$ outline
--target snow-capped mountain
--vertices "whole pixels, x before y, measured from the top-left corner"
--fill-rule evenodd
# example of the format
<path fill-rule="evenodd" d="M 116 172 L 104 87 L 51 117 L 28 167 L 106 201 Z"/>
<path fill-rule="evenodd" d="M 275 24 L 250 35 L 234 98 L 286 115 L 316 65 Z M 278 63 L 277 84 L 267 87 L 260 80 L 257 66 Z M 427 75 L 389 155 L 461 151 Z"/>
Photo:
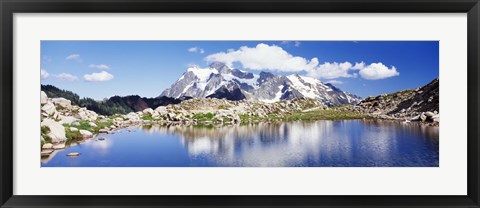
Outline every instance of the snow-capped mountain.
<path fill-rule="evenodd" d="M 188 97 L 203 98 L 207 97 L 216 98 L 225 98 L 231 100 L 257 100 L 265 102 L 277 102 L 275 101 L 297 98 L 311 98 L 319 100 L 328 105 L 334 105 L 356 103 L 360 102 L 360 97 L 344 92 L 330 84 L 324 84 L 320 80 L 295 74 L 287 76 L 277 75 L 267 72 L 260 72 L 260 74 L 255 74 L 237 69 L 233 69 L 220 62 L 214 62 L 207 68 L 191 67 L 174 83 L 160 95 L 175 98 Z"/>

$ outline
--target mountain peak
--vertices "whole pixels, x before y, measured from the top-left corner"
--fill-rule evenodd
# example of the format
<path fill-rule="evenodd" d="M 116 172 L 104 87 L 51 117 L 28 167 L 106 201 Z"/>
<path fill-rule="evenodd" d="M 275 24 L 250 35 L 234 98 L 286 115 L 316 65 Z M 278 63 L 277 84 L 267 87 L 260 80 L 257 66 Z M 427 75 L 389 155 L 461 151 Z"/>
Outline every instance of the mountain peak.
<path fill-rule="evenodd" d="M 209 97 L 222 98 L 233 100 L 240 100 L 244 99 L 253 100 L 258 100 L 268 102 L 273 102 L 286 99 L 301 98 L 312 98 L 320 101 L 327 105 L 333 105 L 355 103 L 359 101 L 355 96 L 337 89 L 332 86 L 325 85 L 320 80 L 295 74 L 287 76 L 273 74 L 269 72 L 261 72 L 257 74 L 237 69 L 233 69 L 221 62 L 212 62 L 208 68 L 191 67 L 184 75 L 161 94 L 163 96 L 178 98 L 184 96 L 199 98 Z"/>
<path fill-rule="evenodd" d="M 226 73 L 230 73 L 232 69 L 225 64 L 226 63 L 216 61 L 214 62 L 212 62 L 209 67 L 213 69 L 219 70 L 217 71 L 222 74 Z"/>

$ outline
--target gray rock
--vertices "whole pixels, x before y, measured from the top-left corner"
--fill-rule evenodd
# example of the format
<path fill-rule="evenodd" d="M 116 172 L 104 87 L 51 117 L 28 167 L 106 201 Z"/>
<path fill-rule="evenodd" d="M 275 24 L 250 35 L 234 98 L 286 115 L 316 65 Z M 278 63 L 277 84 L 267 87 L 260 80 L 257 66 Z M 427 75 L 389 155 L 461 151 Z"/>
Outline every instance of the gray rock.
<path fill-rule="evenodd" d="M 419 118 L 420 118 L 421 121 L 426 121 L 427 117 L 424 113 L 422 113 Z"/>
<path fill-rule="evenodd" d="M 52 98 L 52 102 L 56 105 L 58 105 L 66 109 L 70 109 L 71 107 L 71 101 L 67 99 L 63 98 Z"/>
<path fill-rule="evenodd" d="M 42 105 L 41 111 L 44 112 L 48 115 L 52 115 L 56 112 L 56 108 L 54 104 L 50 102 L 47 102 L 43 107 Z"/>
<path fill-rule="evenodd" d="M 48 156 L 55 151 L 52 149 L 45 149 L 41 151 L 41 156 Z"/>
<path fill-rule="evenodd" d="M 432 112 L 428 111 L 426 113 L 425 111 L 425 115 L 428 117 L 426 118 L 430 118 L 434 116 L 435 114 Z"/>
<path fill-rule="evenodd" d="M 97 125 L 95 123 L 91 122 L 89 122 L 89 125 L 92 127 L 97 127 Z"/>
<path fill-rule="evenodd" d="M 107 133 L 110 131 L 107 129 L 101 129 L 100 128 L 99 133 Z"/>
<path fill-rule="evenodd" d="M 76 152 L 71 152 L 73 153 L 68 153 L 67 156 L 72 157 L 76 157 L 80 155 L 80 153 Z"/>
<path fill-rule="evenodd" d="M 72 125 L 73 121 L 74 122 L 79 120 L 72 116 L 65 116 L 58 122 L 62 124 L 67 124 Z M 78 125 L 80 125 L 79 123 Z"/>
<path fill-rule="evenodd" d="M 43 145 L 42 148 L 43 149 L 52 149 L 53 148 L 53 144 L 49 143 L 47 143 Z"/>
<path fill-rule="evenodd" d="M 65 129 L 61 124 L 57 122 L 52 119 L 46 118 L 41 122 L 41 126 L 47 126 L 50 130 L 51 131 L 47 134 L 52 140 L 52 142 L 56 143 L 63 142 L 67 140 L 66 135 Z"/>
<path fill-rule="evenodd" d="M 53 149 L 57 150 L 60 149 L 64 149 L 65 147 L 65 143 L 61 143 L 53 145 Z"/>
<path fill-rule="evenodd" d="M 89 131 L 85 130 L 79 130 L 80 134 L 82 134 L 83 138 L 91 138 L 93 137 L 93 133 Z"/>
<path fill-rule="evenodd" d="M 40 102 L 42 105 L 46 104 L 48 102 L 48 98 L 45 92 L 43 91 L 41 91 Z"/>

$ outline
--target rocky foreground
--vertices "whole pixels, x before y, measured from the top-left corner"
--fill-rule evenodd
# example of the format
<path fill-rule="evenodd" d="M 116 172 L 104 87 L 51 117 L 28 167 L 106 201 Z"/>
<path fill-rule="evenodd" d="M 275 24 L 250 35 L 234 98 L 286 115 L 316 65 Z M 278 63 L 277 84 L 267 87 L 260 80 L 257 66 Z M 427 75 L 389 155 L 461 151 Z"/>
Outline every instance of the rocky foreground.
<path fill-rule="evenodd" d="M 179 104 L 173 104 L 166 106 L 161 106 L 155 109 L 148 108 L 141 111 L 129 113 L 125 115 L 117 115 L 110 116 L 98 115 L 96 112 L 74 105 L 68 100 L 64 98 L 49 98 L 42 90 L 41 95 L 41 132 L 42 156 L 48 156 L 56 150 L 64 148 L 74 142 L 80 141 L 95 137 L 98 134 L 114 134 L 116 130 L 134 125 L 145 124 L 174 125 L 214 125 L 237 124 L 245 122 L 258 122 L 265 121 L 280 120 L 286 116 L 297 112 L 327 109 L 321 102 L 313 99 L 295 99 L 282 101 L 274 103 L 265 103 L 250 101 L 232 101 L 223 99 L 207 98 L 186 100 Z"/>

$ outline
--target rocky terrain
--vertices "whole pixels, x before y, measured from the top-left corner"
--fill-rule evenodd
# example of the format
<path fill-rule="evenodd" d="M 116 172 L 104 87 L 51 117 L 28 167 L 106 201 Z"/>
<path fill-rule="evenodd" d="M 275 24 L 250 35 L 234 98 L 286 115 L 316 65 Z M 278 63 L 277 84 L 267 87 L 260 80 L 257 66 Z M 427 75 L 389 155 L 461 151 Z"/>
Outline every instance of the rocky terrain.
<path fill-rule="evenodd" d="M 298 112 L 327 109 L 327 107 L 320 101 L 313 99 L 308 99 L 298 98 L 271 103 L 267 103 L 251 101 L 233 101 L 224 99 L 208 98 L 197 98 L 184 101 L 178 104 L 172 104 L 165 106 L 160 106 L 155 109 L 147 108 L 141 111 L 133 112 L 126 114 L 116 114 L 111 116 L 99 115 L 95 112 L 79 106 L 73 105 L 71 101 L 64 98 L 48 98 L 45 92 L 41 91 L 41 156 L 48 156 L 56 150 L 64 148 L 74 142 L 78 142 L 92 138 L 99 134 L 110 134 L 114 133 L 119 129 L 128 127 L 132 125 L 146 125 L 150 124 L 169 125 L 210 125 L 239 124 L 243 122 L 253 122 L 281 120 L 286 116 Z"/>
<path fill-rule="evenodd" d="M 384 94 L 374 97 L 369 97 L 363 100 L 359 104 L 348 107 L 348 110 L 371 115 L 381 118 L 388 119 L 399 119 L 409 121 L 415 121 L 430 122 L 434 124 L 438 124 L 440 120 L 439 111 L 439 79 L 437 78 L 426 85 L 415 89 L 405 90 L 390 94 Z"/>
<path fill-rule="evenodd" d="M 188 97 L 199 98 L 215 98 L 233 100 L 240 100 L 259 101 L 271 103 L 283 100 L 287 100 L 295 98 L 308 98 L 315 99 L 328 106 L 332 106 L 342 104 L 355 104 L 360 101 L 360 97 L 354 95 L 343 91 L 330 84 L 325 84 L 317 79 L 294 74 L 289 76 L 277 75 L 267 72 L 262 72 L 255 74 L 237 69 L 231 68 L 220 62 L 214 62 L 207 68 L 200 68 L 196 66 L 191 67 L 169 88 L 162 92 L 161 96 L 176 98 Z"/>

